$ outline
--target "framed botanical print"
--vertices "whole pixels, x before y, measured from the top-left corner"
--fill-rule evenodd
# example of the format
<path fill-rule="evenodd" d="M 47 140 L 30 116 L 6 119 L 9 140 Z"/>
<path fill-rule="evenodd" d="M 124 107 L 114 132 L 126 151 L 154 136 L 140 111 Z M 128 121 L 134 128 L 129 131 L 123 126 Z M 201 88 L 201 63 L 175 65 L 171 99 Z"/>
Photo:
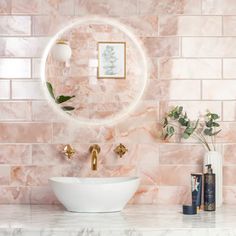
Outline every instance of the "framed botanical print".
<path fill-rule="evenodd" d="M 125 79 L 126 75 L 126 43 L 124 42 L 98 42 L 98 77 L 99 79 L 106 78 L 121 79 Z"/>

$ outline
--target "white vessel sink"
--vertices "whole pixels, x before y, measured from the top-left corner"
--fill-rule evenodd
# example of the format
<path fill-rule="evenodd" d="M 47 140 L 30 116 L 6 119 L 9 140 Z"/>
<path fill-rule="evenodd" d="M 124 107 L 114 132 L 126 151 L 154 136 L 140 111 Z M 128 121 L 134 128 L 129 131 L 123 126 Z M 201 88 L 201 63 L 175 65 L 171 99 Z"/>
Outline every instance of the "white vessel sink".
<path fill-rule="evenodd" d="M 58 199 L 65 207 L 68 211 L 79 212 L 110 212 L 121 211 L 137 190 L 140 181 L 138 177 L 119 177 L 97 178 L 88 178 L 66 177 L 54 177 L 49 179 L 49 181 L 55 194 Z"/>

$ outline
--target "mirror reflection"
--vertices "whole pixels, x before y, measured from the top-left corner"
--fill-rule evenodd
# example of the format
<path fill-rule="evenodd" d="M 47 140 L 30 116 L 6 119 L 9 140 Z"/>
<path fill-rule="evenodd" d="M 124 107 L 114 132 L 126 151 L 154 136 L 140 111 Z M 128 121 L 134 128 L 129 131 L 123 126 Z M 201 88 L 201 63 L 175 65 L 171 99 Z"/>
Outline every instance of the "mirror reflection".
<path fill-rule="evenodd" d="M 93 124 L 98 123 L 104 123 L 119 119 L 133 109 L 142 95 L 146 82 L 147 72 L 144 54 L 141 49 L 139 42 L 130 37 L 133 33 L 128 34 L 119 27 L 117 27 L 112 24 L 98 21 L 94 22 L 89 21 L 82 24 L 74 24 L 59 34 L 52 44 L 46 56 L 45 65 L 45 82 L 47 86 L 47 91 L 50 95 L 52 102 L 62 111 L 71 117 L 77 120 Z"/>

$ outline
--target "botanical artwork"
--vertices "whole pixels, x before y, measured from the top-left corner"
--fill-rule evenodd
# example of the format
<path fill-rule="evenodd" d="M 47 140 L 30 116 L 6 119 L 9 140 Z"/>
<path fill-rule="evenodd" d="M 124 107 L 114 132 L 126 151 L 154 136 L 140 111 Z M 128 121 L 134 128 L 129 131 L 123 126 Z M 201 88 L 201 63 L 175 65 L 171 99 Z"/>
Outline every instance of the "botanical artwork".
<path fill-rule="evenodd" d="M 125 78 L 125 49 L 125 42 L 112 42 L 108 43 L 104 42 L 100 42 L 99 44 L 98 42 L 98 59 L 99 63 L 98 68 L 98 78 Z"/>

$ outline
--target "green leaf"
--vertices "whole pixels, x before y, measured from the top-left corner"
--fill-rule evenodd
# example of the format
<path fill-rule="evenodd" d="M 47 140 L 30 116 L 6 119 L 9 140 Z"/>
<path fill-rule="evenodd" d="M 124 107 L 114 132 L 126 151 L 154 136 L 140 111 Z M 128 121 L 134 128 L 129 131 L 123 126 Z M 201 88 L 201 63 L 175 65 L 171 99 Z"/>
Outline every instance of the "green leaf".
<path fill-rule="evenodd" d="M 75 97 L 75 95 L 71 96 L 67 96 L 61 95 L 62 96 L 58 96 L 56 99 L 56 103 L 60 104 L 69 100 Z"/>
<path fill-rule="evenodd" d="M 163 128 L 164 128 L 168 125 L 168 121 L 167 117 L 165 117 L 163 123 Z"/>
<path fill-rule="evenodd" d="M 182 113 L 183 109 L 183 107 L 181 105 L 178 110 L 179 113 Z"/>
<path fill-rule="evenodd" d="M 218 114 L 212 113 L 211 112 L 211 117 L 214 121 L 215 120 L 220 118 Z"/>
<path fill-rule="evenodd" d="M 187 139 L 191 136 L 189 134 L 185 133 L 183 133 L 182 137 L 185 139 Z"/>
<path fill-rule="evenodd" d="M 212 128 L 208 128 L 204 130 L 204 134 L 208 136 L 211 136 L 212 132 Z"/>
<path fill-rule="evenodd" d="M 212 125 L 214 127 L 219 127 L 221 125 L 219 123 L 215 122 L 213 122 Z"/>
<path fill-rule="evenodd" d="M 214 136 L 218 134 L 218 133 L 222 131 L 220 130 L 217 131 L 213 133 L 212 132 L 212 136 Z"/>
<path fill-rule="evenodd" d="M 71 111 L 75 109 L 74 107 L 70 106 L 65 106 L 61 107 L 63 109 L 61 110 L 67 111 Z"/>
<path fill-rule="evenodd" d="M 52 85 L 50 82 L 46 82 L 47 88 L 49 92 L 49 93 L 54 100 L 55 100 L 55 97 Z"/>
<path fill-rule="evenodd" d="M 208 128 L 212 127 L 213 121 L 211 120 L 207 121 L 205 122 L 207 123 L 205 123 L 207 127 L 210 127 Z"/>

